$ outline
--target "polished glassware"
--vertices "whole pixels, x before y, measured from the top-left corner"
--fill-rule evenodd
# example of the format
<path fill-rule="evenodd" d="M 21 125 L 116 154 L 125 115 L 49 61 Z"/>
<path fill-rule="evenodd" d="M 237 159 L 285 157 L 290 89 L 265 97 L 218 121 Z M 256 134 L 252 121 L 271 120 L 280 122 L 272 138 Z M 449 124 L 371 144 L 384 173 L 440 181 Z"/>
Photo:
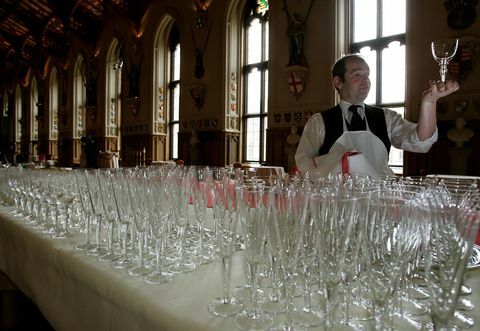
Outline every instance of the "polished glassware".
<path fill-rule="evenodd" d="M 347 259 L 350 247 L 350 242 L 356 238 L 352 235 L 356 218 L 356 212 L 357 198 L 348 191 L 340 187 L 330 185 L 327 187 L 323 188 L 317 193 L 312 194 L 310 198 L 311 213 L 314 223 L 316 236 L 315 241 L 320 267 L 319 270 L 319 278 L 322 289 L 324 289 L 326 301 L 324 308 L 325 319 L 324 323 L 326 328 L 340 327 L 344 329 L 353 327 L 347 325 L 350 321 L 340 321 L 336 318 L 339 305 L 341 301 L 340 291 L 343 280 L 343 276 L 348 267 L 348 261 Z"/>
<path fill-rule="evenodd" d="M 165 259 L 165 251 L 166 241 L 172 227 L 173 210 L 174 204 L 172 200 L 175 196 L 171 194 L 172 190 L 172 181 L 170 175 L 170 167 L 164 166 L 152 172 L 148 178 L 149 185 L 151 186 L 151 194 L 145 197 L 148 201 L 147 205 L 150 210 L 150 229 L 155 239 L 155 268 L 149 275 L 145 276 L 144 281 L 149 284 L 162 284 L 168 282 L 173 278 L 173 274 L 164 269 Z"/>
<path fill-rule="evenodd" d="M 421 228 L 418 221 L 417 208 L 410 201 L 395 195 L 391 195 L 387 192 L 377 192 L 359 200 L 361 225 L 363 240 L 363 257 L 365 265 L 366 277 L 373 302 L 376 330 L 393 329 L 394 314 L 394 301 L 398 294 L 403 274 L 419 248 L 421 244 Z"/>
<path fill-rule="evenodd" d="M 83 227 L 82 231 L 85 238 L 84 242 L 74 245 L 75 249 L 80 250 L 92 250 L 96 245 L 92 243 L 90 239 L 91 230 L 90 230 L 92 218 L 94 217 L 94 215 L 88 192 L 88 187 L 83 169 L 73 169 L 79 200 L 80 204 L 83 214 L 84 219 L 83 223 Z M 48 202 L 48 195 L 47 200 Z"/>
<path fill-rule="evenodd" d="M 445 82 L 448 69 L 448 65 L 451 60 L 455 55 L 458 47 L 458 38 L 452 39 L 444 39 L 431 42 L 431 46 L 432 54 L 435 60 L 439 63 L 440 69 L 440 74 L 441 82 Z"/>
<path fill-rule="evenodd" d="M 251 285 L 251 299 L 253 307 L 242 312 L 235 317 L 235 325 L 242 330 L 261 330 L 269 328 L 272 323 L 272 317 L 261 310 L 259 306 L 259 301 L 257 288 L 258 284 L 259 265 L 263 262 L 267 223 L 267 217 L 271 197 L 269 189 L 264 187 L 242 185 L 237 187 L 236 198 L 239 210 L 239 214 L 244 236 L 245 246 L 244 256 L 249 270 Z"/>
<path fill-rule="evenodd" d="M 73 186 L 77 184 L 71 171 L 67 171 L 56 176 L 55 177 L 55 181 L 52 186 L 57 205 L 56 222 L 55 230 L 51 237 L 61 239 L 69 238 L 72 235 L 70 231 L 70 221 L 71 207 L 75 199 L 76 188 Z"/>
<path fill-rule="evenodd" d="M 153 195 L 153 190 L 147 177 L 144 169 L 134 169 L 128 172 L 127 180 L 128 200 L 130 202 L 129 207 L 131 211 L 131 216 L 133 220 L 132 224 L 136 231 L 137 237 L 138 252 L 136 260 L 138 264 L 128 270 L 128 273 L 133 276 L 145 276 L 151 272 L 150 268 L 145 263 L 145 242 L 147 227 L 150 221 L 151 213 L 149 206 L 149 199 L 145 197 Z"/>
<path fill-rule="evenodd" d="M 217 171 L 215 176 L 213 177 L 211 201 L 214 212 L 216 224 L 216 245 L 217 253 L 221 260 L 222 284 L 222 296 L 213 300 L 208 306 L 209 313 L 219 316 L 226 317 L 238 314 L 243 310 L 244 306 L 240 300 L 230 295 L 230 283 L 232 258 L 235 251 L 235 242 L 237 234 L 238 214 L 234 186 L 235 188 L 235 181 L 230 179 L 227 174 Z"/>
<path fill-rule="evenodd" d="M 419 205 L 429 207 L 422 209 L 424 213 L 422 218 L 424 227 L 423 245 L 425 274 L 429 294 L 430 310 L 435 330 L 449 330 L 454 329 L 455 312 L 464 279 L 468 258 L 470 257 L 480 221 L 480 206 L 478 196 L 474 194 L 466 194 L 458 204 L 452 203 L 450 196 L 440 189 L 433 190 L 422 200 L 418 201 Z"/>
<path fill-rule="evenodd" d="M 98 177 L 99 169 L 91 169 L 83 171 L 87 187 L 87 192 L 89 200 L 92 210 L 92 219 L 95 226 L 95 247 L 89 250 L 87 250 L 87 254 L 97 256 L 101 256 L 107 253 L 106 249 L 103 247 L 103 243 L 101 239 L 103 225 L 105 217 L 105 203 L 102 196 L 101 191 L 100 183 Z"/>
<path fill-rule="evenodd" d="M 205 225 L 206 213 L 208 205 L 211 204 L 212 193 L 212 181 L 213 181 L 211 169 L 207 166 L 195 166 L 190 168 L 189 176 L 192 183 L 192 201 L 195 218 L 197 223 L 198 243 L 196 250 L 196 264 L 200 265 L 208 263 L 212 261 L 214 256 L 211 252 L 207 252 L 205 242 Z"/>
<path fill-rule="evenodd" d="M 270 194 L 270 203 L 267 220 L 267 234 L 266 238 L 268 245 L 272 245 L 272 250 L 278 251 L 279 262 L 282 272 L 282 281 L 285 288 L 287 315 L 285 324 L 276 327 L 276 329 L 287 330 L 295 330 L 293 314 L 294 310 L 293 300 L 294 290 L 296 286 L 296 277 L 300 253 L 303 246 L 304 234 L 308 203 L 308 193 L 292 186 L 280 187 L 277 186 Z"/>
<path fill-rule="evenodd" d="M 192 177 L 188 175 L 189 173 L 189 167 L 183 166 L 178 166 L 172 170 L 172 191 L 174 206 L 173 218 L 177 233 L 177 248 L 178 248 L 176 260 L 169 268 L 170 271 L 174 273 L 182 273 L 194 270 L 196 266 L 194 259 L 188 254 L 187 247 L 187 228 L 190 215 L 189 215 L 192 190 Z"/>
<path fill-rule="evenodd" d="M 110 170 L 108 169 L 97 170 L 96 175 L 99 187 L 99 191 L 102 204 L 104 211 L 104 220 L 106 221 L 107 229 L 107 246 L 105 250 L 105 254 L 99 256 L 99 261 L 113 261 L 117 260 L 120 256 L 114 250 L 115 224 L 116 226 L 117 215 L 113 193 L 113 185 L 110 179 Z"/>
<path fill-rule="evenodd" d="M 113 190 L 113 196 L 115 203 L 115 207 L 120 228 L 121 240 L 121 257 L 112 263 L 113 267 L 119 269 L 131 268 L 133 265 L 132 259 L 128 255 L 127 243 L 128 237 L 128 229 L 133 220 L 131 208 L 130 207 L 127 177 L 123 170 L 119 169 L 112 172 L 109 178 L 111 182 Z"/>

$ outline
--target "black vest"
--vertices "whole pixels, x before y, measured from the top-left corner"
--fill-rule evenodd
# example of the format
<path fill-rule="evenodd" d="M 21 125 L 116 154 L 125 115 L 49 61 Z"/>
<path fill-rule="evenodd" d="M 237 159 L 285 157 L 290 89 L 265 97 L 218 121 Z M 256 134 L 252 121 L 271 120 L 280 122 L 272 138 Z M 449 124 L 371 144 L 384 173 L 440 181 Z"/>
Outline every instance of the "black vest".
<path fill-rule="evenodd" d="M 327 154 L 334 143 L 343 133 L 343 115 L 340 106 L 339 105 L 321 112 L 325 126 L 325 137 L 324 142 L 319 151 L 319 155 Z M 388 134 L 385 116 L 382 108 L 365 105 L 365 113 L 368 123 L 370 131 L 380 139 L 384 144 L 389 155 L 391 144 Z"/>

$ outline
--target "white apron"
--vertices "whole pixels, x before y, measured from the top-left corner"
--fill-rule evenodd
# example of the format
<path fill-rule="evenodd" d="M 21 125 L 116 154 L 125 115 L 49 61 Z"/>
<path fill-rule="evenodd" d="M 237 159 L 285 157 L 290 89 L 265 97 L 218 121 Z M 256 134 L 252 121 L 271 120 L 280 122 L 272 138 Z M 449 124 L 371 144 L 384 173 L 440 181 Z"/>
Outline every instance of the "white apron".
<path fill-rule="evenodd" d="M 314 171 L 316 174 L 325 175 L 332 173 L 354 173 L 372 175 L 394 175 L 393 171 L 388 165 L 388 154 L 384 144 L 379 138 L 369 131 L 345 131 L 332 146 L 328 154 L 323 155 L 315 159 L 316 167 Z"/>

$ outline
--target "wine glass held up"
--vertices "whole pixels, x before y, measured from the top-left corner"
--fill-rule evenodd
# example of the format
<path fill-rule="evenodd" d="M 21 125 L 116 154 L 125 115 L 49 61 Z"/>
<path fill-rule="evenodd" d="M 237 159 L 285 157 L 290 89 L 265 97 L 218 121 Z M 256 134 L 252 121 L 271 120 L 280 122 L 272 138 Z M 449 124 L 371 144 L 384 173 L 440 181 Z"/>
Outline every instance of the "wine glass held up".
<path fill-rule="evenodd" d="M 455 55 L 458 47 L 458 38 L 452 39 L 445 39 L 434 41 L 431 44 L 432 54 L 435 60 L 439 63 L 440 67 L 440 74 L 441 82 L 445 83 L 446 79 L 446 75 L 448 70 L 448 65 L 451 60 Z"/>

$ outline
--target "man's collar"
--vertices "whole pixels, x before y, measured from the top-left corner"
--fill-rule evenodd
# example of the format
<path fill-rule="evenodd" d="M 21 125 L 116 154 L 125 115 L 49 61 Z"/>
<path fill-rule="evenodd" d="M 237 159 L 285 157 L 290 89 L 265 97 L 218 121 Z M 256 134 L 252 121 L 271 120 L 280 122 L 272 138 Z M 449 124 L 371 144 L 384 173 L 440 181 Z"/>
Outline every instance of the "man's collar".
<path fill-rule="evenodd" d="M 349 102 L 344 100 L 340 100 L 339 105 L 342 111 L 343 116 L 345 117 L 348 113 L 349 112 L 348 109 L 352 104 Z M 356 105 L 362 106 L 363 109 L 365 109 L 365 105 L 364 103 L 360 103 Z M 361 110 L 359 113 L 363 113 Z M 349 118 L 348 116 L 347 118 Z"/>

